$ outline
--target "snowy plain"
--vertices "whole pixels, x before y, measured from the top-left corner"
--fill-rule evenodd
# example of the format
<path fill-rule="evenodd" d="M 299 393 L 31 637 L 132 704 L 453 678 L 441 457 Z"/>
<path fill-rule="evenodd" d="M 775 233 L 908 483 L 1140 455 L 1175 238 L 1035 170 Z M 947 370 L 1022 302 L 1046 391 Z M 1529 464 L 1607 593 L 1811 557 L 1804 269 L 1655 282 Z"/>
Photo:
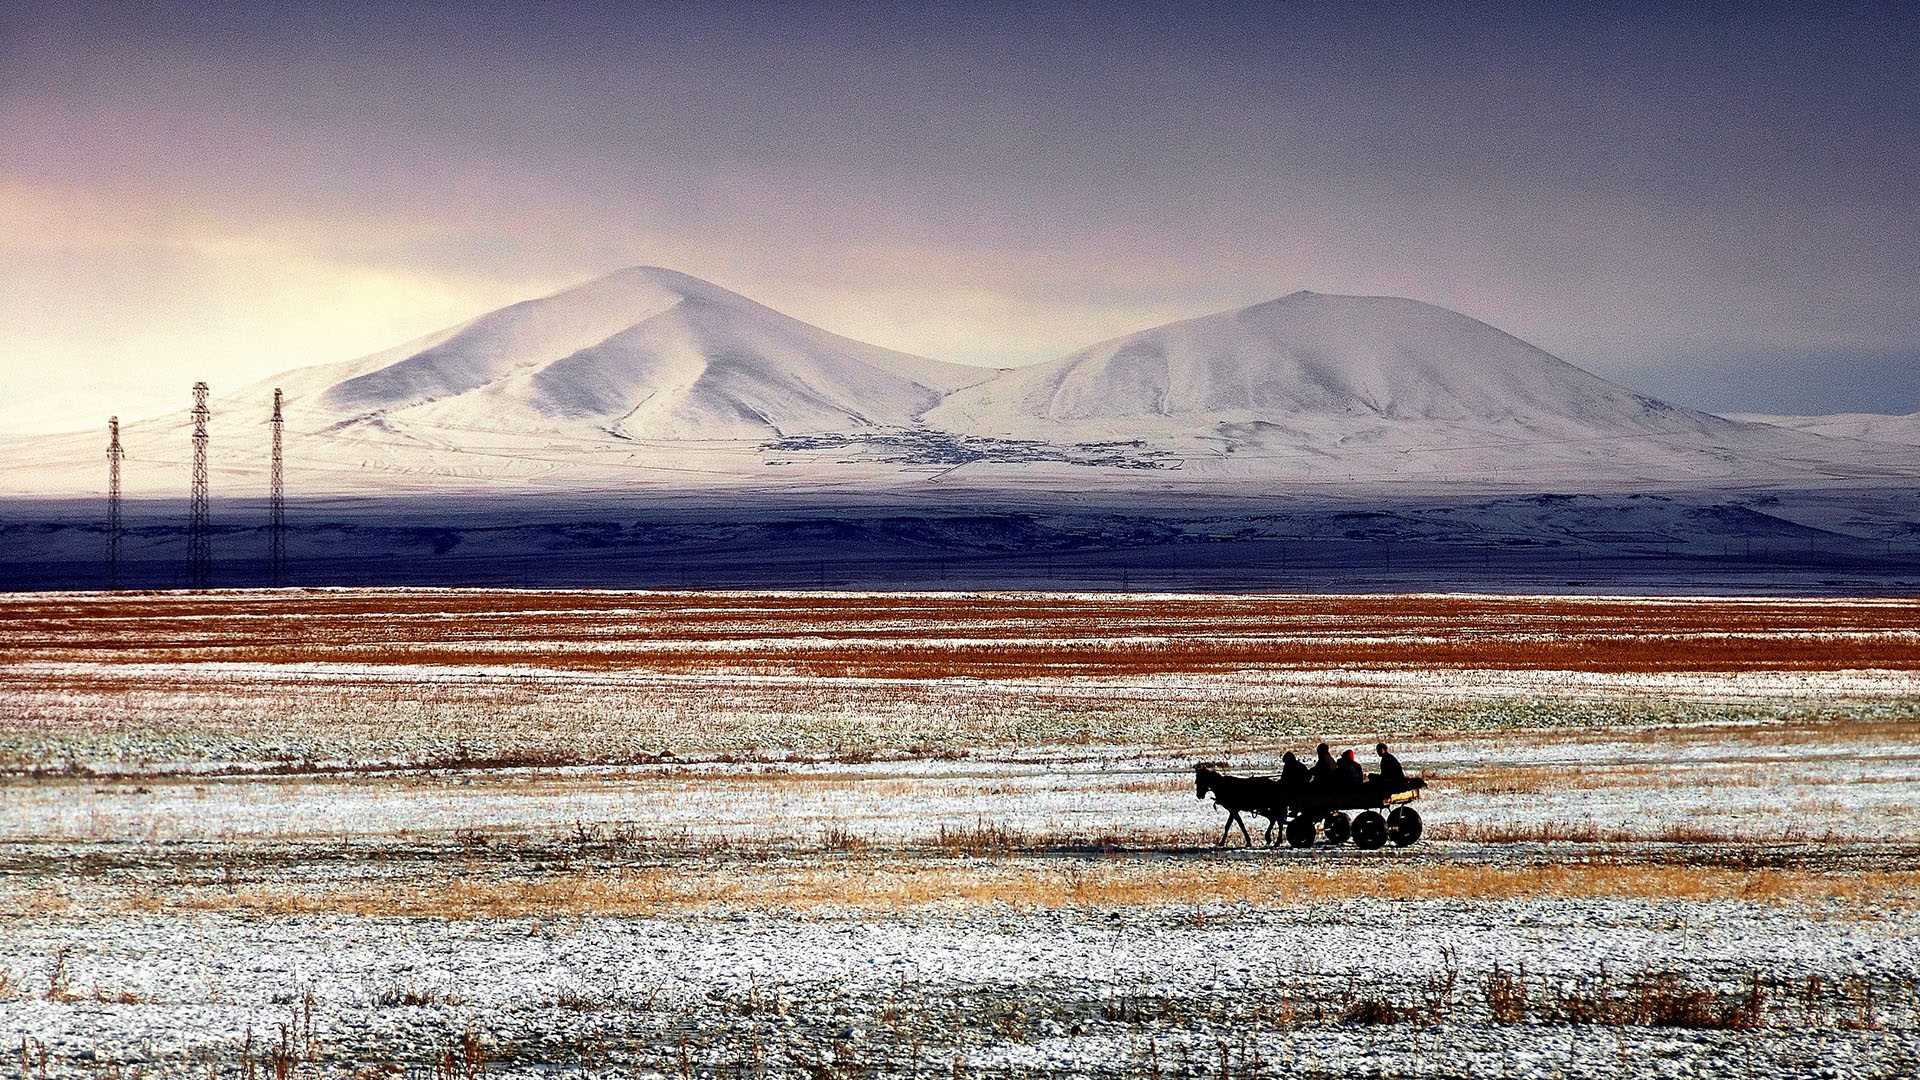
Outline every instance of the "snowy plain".
<path fill-rule="evenodd" d="M 1905 600 L 1031 596 L 397 592 L 12 598 L 0 650 L 0 1037 L 30 1076 L 713 1075 L 776 1076 L 1910 1076 L 1920 1058 L 1920 687 Z M 1362 751 L 1382 737 L 1431 784 L 1418 801 L 1427 835 L 1406 849 L 1215 847 L 1224 814 L 1194 793 L 1194 761 L 1262 773 L 1321 738 Z M 1471 639 L 1486 657 L 1555 646 L 1542 624 L 1588 642 L 1590 669 L 1250 662 L 1230 670 L 1087 673 L 1102 656 L 1178 664 L 1170 648 L 1432 649 Z M 964 657 L 991 624 L 1056 672 L 920 676 L 767 670 L 768 655 L 807 665 L 822 648 Z M 1637 656 L 1640 622 L 1720 667 L 1609 670 Z M 409 656 L 507 647 L 513 662 L 423 665 Z M 293 643 L 362 660 L 244 659 Z M 1154 637 L 1128 628 L 1172 621 L 1185 629 Z M 674 655 L 710 666 L 659 670 Z M 764 619 L 794 630 L 762 641 Z"/>

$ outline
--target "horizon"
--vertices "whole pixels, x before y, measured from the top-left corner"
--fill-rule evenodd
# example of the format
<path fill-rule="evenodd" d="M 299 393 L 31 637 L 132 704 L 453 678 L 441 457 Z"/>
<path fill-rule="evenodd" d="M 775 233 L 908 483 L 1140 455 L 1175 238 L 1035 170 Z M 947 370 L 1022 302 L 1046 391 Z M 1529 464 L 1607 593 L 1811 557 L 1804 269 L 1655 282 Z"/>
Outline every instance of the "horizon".
<path fill-rule="evenodd" d="M 0 150 L 0 203 L 11 220 L 0 270 L 0 432 L 67 430 L 167 409 L 196 378 L 227 386 L 376 352 L 476 314 L 633 264 L 671 265 L 805 321 L 889 349 L 977 367 L 1021 367 L 1169 320 L 1235 308 L 1297 290 L 1410 297 L 1481 319 L 1595 374 L 1672 402 L 1715 412 L 1904 412 L 1920 406 L 1919 91 L 1911 80 L 1917 12 L 1858 4 L 1810 13 L 1770 7 L 1448 12 L 1404 5 L 1219 5 L 1196 12 L 1152 5 L 1033 12 L 1002 5 L 914 13 L 841 3 L 762 12 L 588 4 L 537 13 L 506 4 L 308 9 L 20 5 L 0 19 L 0 117 L 14 136 Z"/>

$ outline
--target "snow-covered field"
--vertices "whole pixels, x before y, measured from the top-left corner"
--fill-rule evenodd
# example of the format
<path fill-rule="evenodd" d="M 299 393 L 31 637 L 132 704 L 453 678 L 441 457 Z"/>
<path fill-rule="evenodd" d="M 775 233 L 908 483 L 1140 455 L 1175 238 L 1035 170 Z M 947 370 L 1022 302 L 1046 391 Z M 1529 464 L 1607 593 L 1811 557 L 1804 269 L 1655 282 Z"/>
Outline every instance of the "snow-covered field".
<path fill-rule="evenodd" d="M 1911 1076 L 1920 1065 L 1920 693 L 1900 602 L 1700 605 L 1538 600 L 1498 611 L 1408 597 L 1396 632 L 1352 633 L 1358 601 L 1130 599 L 1106 613 L 1110 637 L 1146 621 L 1180 620 L 1182 648 L 1136 653 L 1050 623 L 1043 599 L 920 598 L 920 621 L 877 598 L 447 596 L 442 615 L 392 614 L 396 594 L 323 594 L 290 620 L 235 597 L 203 634 L 204 602 L 20 599 L 0 646 L 0 1045 L 24 1076 L 738 1075 L 743 1076 Z M 1193 794 L 1193 761 L 1263 772 L 1322 736 L 1368 760 L 1381 737 L 1425 777 L 1426 837 L 1407 849 L 1215 849 L 1223 814 Z M 924 654 L 983 636 L 966 607 L 1025 647 L 1015 667 L 936 676 L 901 666 L 892 642 Z M 1581 670 L 1435 663 L 1459 639 L 1520 660 L 1543 619 L 1588 643 Z M 881 675 L 748 644 L 771 603 L 815 608 L 793 618 Z M 567 642 L 669 639 L 672 624 L 698 665 L 635 659 L 608 667 Z M 1271 622 L 1297 619 L 1343 652 L 1339 665 L 1300 656 Z M 491 649 L 514 642 L 524 662 L 413 664 L 420 649 Z M 1231 670 L 1187 670 L 1251 633 L 1275 651 Z M 1649 659 L 1632 640 L 1642 620 L 1664 620 L 1663 645 L 1696 668 Z M 1367 661 L 1382 646 L 1428 649 L 1426 666 Z M 373 640 L 407 647 L 341 659 Z"/>

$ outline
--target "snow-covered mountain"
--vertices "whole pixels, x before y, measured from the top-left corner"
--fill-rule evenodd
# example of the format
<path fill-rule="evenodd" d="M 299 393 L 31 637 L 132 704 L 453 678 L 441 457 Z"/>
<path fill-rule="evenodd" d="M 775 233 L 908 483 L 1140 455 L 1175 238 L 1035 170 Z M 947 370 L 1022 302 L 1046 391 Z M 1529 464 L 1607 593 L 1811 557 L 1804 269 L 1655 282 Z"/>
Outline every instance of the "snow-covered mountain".
<path fill-rule="evenodd" d="M 664 269 L 643 267 L 625 270 L 550 296 L 505 307 L 409 346 L 328 371 L 309 372 L 303 383 L 325 383 L 310 400 L 321 410 L 344 420 L 455 430 L 466 427 L 554 430 L 585 427 L 632 439 L 748 439 L 908 424 L 952 390 L 992 374 L 859 343 L 800 322 L 705 281 Z"/>
<path fill-rule="evenodd" d="M 925 418 L 930 424 L 975 435 L 1076 442 L 1139 439 L 1180 451 L 1189 467 L 1248 477 L 1277 474 L 1375 480 L 1503 480 L 1575 489 L 1584 484 L 1723 482 L 1743 476 L 1827 475 L 1845 453 L 1805 436 L 1678 407 L 1606 381 L 1500 330 L 1454 311 L 1404 298 L 1332 295 L 1301 291 L 1258 305 L 1159 326 L 1089 347 L 1053 362 L 1015 371 L 951 394 Z"/>
<path fill-rule="evenodd" d="M 1002 372 L 942 363 L 842 338 L 682 273 L 647 267 L 621 271 L 546 297 L 512 305 L 379 354 L 289 372 L 213 399 L 215 495 L 258 494 L 265 484 L 266 417 L 274 386 L 286 390 L 288 485 L 294 492 L 602 491 L 632 487 L 796 491 L 968 483 L 1005 490 L 1241 492 L 1411 483 L 1556 492 L 1870 480 L 1913 468 L 1920 449 L 1897 461 L 1865 445 L 1677 408 L 1600 379 L 1490 326 L 1449 310 L 1405 299 L 1295 293 L 1267 303 L 1145 330 L 1038 366 Z M 0 492 L 47 495 L 98 492 L 105 481 L 100 435 L 91 433 L 0 445 Z M 124 426 L 129 493 L 180 495 L 189 447 L 184 412 Z"/>
<path fill-rule="evenodd" d="M 859 342 L 806 324 L 704 280 L 661 268 L 635 266 L 541 298 L 516 303 L 377 354 L 290 371 L 239 389 L 214 388 L 212 440 L 216 494 L 256 489 L 266 464 L 265 422 L 275 386 L 284 390 L 288 470 L 296 491 L 592 490 L 638 482 L 735 483 L 761 469 L 757 447 L 782 437 L 889 430 L 908 425 L 951 390 L 995 374 L 989 369 L 947 364 Z M 91 432 L 0 445 L 0 464 L 27 458 L 0 490 L 21 494 L 72 494 L 99 490 L 105 481 L 99 433 Z M 175 495 L 189 446 L 186 411 L 123 425 L 128 492 Z"/>
<path fill-rule="evenodd" d="M 1920 413 L 1903 414 L 1843 413 L 1819 415 L 1788 415 L 1733 413 L 1730 418 L 1747 422 L 1762 423 L 1822 436 L 1920 447 Z"/>
<path fill-rule="evenodd" d="M 1245 308 L 1164 325 L 1088 347 L 1054 362 L 1019 370 L 951 395 L 928 416 L 933 424 L 980 433 L 1042 438 L 1188 435 L 1254 442 L 1287 441 L 1290 433 L 1336 446 L 1385 439 L 1406 444 L 1438 429 L 1482 429 L 1516 442 L 1544 438 L 1614 438 L 1647 434 L 1709 437 L 1733 434 L 1735 424 L 1675 407 L 1611 384 L 1493 327 L 1447 309 L 1401 298 L 1327 295 L 1304 291 Z"/>

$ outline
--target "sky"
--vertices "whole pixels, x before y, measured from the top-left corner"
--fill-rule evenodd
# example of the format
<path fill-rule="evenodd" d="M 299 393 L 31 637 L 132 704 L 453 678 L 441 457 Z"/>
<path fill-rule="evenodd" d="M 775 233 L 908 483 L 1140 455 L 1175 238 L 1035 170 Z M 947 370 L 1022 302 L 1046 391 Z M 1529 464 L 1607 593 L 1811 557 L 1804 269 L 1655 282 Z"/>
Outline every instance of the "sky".
<path fill-rule="evenodd" d="M 1791 412 L 1920 410 L 1920 57 L 1920 5 L 1029 4 L 585 3 L 54 4 L 14 0 L 0 19 L 0 434 L 69 429 L 180 407 L 195 378 L 222 389 L 306 364 L 348 359 L 629 264 L 664 265 L 706 278 L 831 331 L 940 359 L 1000 366 L 1039 362 L 1118 334 L 1306 289 L 1411 296 L 1482 318 L 1587 369 L 1671 400 L 1710 409 Z"/>

